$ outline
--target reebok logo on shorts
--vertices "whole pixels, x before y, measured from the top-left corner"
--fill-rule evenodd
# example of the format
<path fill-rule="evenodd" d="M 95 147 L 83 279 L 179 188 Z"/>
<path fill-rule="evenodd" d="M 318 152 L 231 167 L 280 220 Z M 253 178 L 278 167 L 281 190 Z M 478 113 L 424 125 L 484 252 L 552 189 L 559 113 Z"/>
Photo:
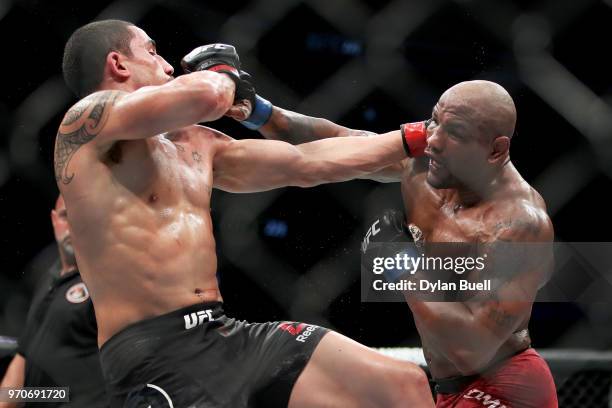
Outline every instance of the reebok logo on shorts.
<path fill-rule="evenodd" d="M 185 329 L 187 330 L 203 324 L 206 321 L 213 321 L 214 319 L 212 315 L 212 309 L 205 310 L 194 312 L 184 315 L 185 325 Z"/>
<path fill-rule="evenodd" d="M 493 408 L 512 408 L 500 403 L 499 399 L 495 399 L 490 395 L 480 390 L 473 388 L 463 395 L 463 399 L 473 399 L 482 402 L 482 407 Z"/>
<path fill-rule="evenodd" d="M 278 329 L 285 331 L 293 336 L 296 336 L 296 341 L 304 343 L 309 337 L 318 327 L 313 325 L 309 325 L 304 323 L 286 322 L 279 324 Z"/>
<path fill-rule="evenodd" d="M 294 336 L 295 336 L 301 333 L 306 325 L 305 323 L 284 322 L 278 325 L 279 329 L 287 332 Z"/>

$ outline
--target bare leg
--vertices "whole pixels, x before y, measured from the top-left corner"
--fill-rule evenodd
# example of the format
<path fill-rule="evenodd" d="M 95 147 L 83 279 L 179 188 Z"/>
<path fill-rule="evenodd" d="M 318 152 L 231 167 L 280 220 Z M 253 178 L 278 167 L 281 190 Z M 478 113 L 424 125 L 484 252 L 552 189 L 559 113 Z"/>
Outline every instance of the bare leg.
<path fill-rule="evenodd" d="M 302 408 L 325 407 L 334 408 L 371 407 L 392 408 L 397 407 L 426 408 L 435 407 L 425 373 L 416 365 L 385 356 L 335 332 L 330 332 L 321 341 L 313 353 L 312 357 L 297 381 L 292 391 L 289 404 L 289 408 Z"/>

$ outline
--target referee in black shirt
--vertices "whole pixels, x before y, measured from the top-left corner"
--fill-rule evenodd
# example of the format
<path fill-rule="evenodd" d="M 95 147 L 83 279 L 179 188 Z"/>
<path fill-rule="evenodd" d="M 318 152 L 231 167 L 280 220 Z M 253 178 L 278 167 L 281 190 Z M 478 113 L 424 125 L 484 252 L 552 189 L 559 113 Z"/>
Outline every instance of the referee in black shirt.
<path fill-rule="evenodd" d="M 45 408 L 58 407 L 108 407 L 102 374 L 99 362 L 97 340 L 97 328 L 93 306 L 88 291 L 78 272 L 67 219 L 64 201 L 60 195 L 51 214 L 55 238 L 58 244 L 60 259 L 56 263 L 38 284 L 29 311 L 25 327 L 19 340 L 17 352 L 10 365 L 1 383 L 1 387 L 69 387 L 70 403 L 44 403 Z M 12 403 L 0 402 L 0 408 L 27 406 Z"/>

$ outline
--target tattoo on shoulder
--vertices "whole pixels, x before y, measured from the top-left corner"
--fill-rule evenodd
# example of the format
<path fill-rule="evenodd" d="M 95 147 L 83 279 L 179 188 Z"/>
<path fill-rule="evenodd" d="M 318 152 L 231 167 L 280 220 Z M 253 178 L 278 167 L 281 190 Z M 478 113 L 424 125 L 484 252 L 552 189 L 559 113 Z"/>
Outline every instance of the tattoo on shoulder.
<path fill-rule="evenodd" d="M 517 219 L 511 219 L 498 222 L 494 225 L 494 234 L 498 235 L 498 240 L 503 241 L 512 241 L 516 240 L 507 235 L 515 235 L 517 237 L 537 237 L 541 231 L 541 226 L 539 223 L 532 221 Z"/>
<path fill-rule="evenodd" d="M 77 103 L 76 105 L 67 112 L 64 121 L 62 122 L 62 126 L 67 126 L 71 125 L 75 122 L 82 116 L 83 112 L 87 109 L 87 105 L 84 103 Z"/>
<path fill-rule="evenodd" d="M 68 166 L 73 156 L 80 147 L 95 138 L 105 126 L 108 117 L 109 109 L 115 102 L 120 93 L 119 91 L 109 91 L 93 95 L 82 100 L 68 111 L 60 127 L 56 137 L 54 159 L 55 175 L 57 183 L 69 184 L 74 177 L 74 173 L 68 174 Z"/>

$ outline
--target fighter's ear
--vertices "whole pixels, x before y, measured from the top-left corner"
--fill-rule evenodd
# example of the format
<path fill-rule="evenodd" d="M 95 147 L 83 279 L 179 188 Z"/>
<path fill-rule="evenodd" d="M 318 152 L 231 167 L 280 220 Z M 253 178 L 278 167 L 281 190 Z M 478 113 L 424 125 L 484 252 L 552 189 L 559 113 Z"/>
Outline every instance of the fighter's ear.
<path fill-rule="evenodd" d="M 51 212 L 51 217 L 52 223 L 55 227 L 56 222 L 57 223 L 59 216 L 56 210 L 54 209 L 52 209 Z"/>
<path fill-rule="evenodd" d="M 60 227 L 60 217 L 58 212 L 54 209 L 52 209 L 51 212 L 51 219 L 55 237 L 56 237 L 57 240 L 58 233 L 57 232 Z"/>
<path fill-rule="evenodd" d="M 126 61 L 126 56 L 116 51 L 110 51 L 106 58 L 106 69 L 109 75 L 114 79 L 119 82 L 124 82 L 129 78 L 131 74 L 127 66 Z"/>
<path fill-rule="evenodd" d="M 499 136 L 492 140 L 490 155 L 488 159 L 490 163 L 493 163 L 501 161 L 505 162 L 505 161 L 509 154 L 510 142 L 510 138 L 506 136 Z"/>

